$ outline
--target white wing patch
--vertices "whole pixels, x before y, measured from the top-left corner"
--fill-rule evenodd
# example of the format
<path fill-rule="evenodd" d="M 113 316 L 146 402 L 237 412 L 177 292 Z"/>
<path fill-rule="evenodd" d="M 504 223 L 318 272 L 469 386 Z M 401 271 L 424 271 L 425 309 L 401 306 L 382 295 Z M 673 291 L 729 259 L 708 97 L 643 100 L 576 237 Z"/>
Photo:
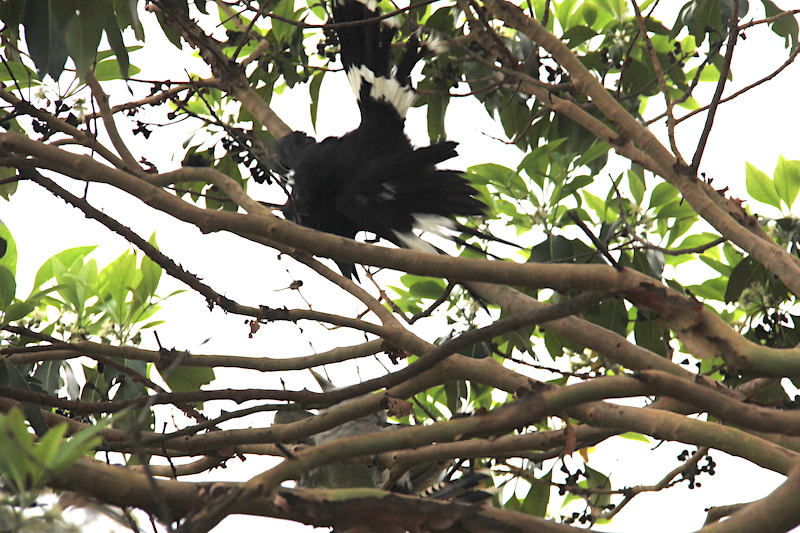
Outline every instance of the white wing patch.
<path fill-rule="evenodd" d="M 400 232 L 396 230 L 392 230 L 398 239 L 409 249 L 435 254 L 436 252 L 432 245 L 423 240 L 412 232 Z"/>
<path fill-rule="evenodd" d="M 347 72 L 347 77 L 351 87 L 356 96 L 357 99 L 360 100 L 360 93 L 362 81 L 372 84 L 375 78 L 374 73 L 363 65 L 359 67 L 351 67 Z"/>
<path fill-rule="evenodd" d="M 448 239 L 451 237 L 447 232 L 455 229 L 455 222 L 449 218 L 438 215 L 426 214 L 413 214 L 414 220 L 414 229 L 424 233 L 430 233 Z M 398 238 L 407 248 L 428 253 L 438 253 L 434 247 L 419 236 L 412 232 L 401 232 L 393 230 L 394 233 Z"/>
<path fill-rule="evenodd" d="M 363 81 L 371 85 L 370 96 L 377 101 L 384 100 L 391 104 L 402 118 L 405 118 L 407 111 L 413 104 L 415 99 L 415 95 L 409 87 L 404 87 L 396 80 L 383 77 L 377 76 L 365 66 L 356 67 L 351 67 L 347 73 L 348 80 L 355 95 L 360 101 L 360 93 Z"/>
<path fill-rule="evenodd" d="M 448 231 L 453 231 L 455 227 L 455 222 L 449 218 L 439 215 L 417 213 L 413 215 L 415 221 L 414 226 L 416 229 L 442 237 L 449 237 Z"/>
<path fill-rule="evenodd" d="M 423 41 L 422 46 L 434 54 L 439 55 L 445 53 L 448 49 L 448 45 L 446 41 L 438 37 L 433 34 L 429 34 L 425 40 Z"/>

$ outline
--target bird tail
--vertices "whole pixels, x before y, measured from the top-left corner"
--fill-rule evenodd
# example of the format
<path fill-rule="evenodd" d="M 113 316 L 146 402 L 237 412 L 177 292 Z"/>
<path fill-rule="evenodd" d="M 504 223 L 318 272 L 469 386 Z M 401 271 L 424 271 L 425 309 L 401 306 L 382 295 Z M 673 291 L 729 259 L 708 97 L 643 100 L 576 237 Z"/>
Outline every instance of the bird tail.
<path fill-rule="evenodd" d="M 410 87 L 410 74 L 415 65 L 428 53 L 442 51 L 440 42 L 432 38 L 421 42 L 418 35 L 413 35 L 407 40 L 405 48 L 395 63 L 391 44 L 396 35 L 399 22 L 395 17 L 383 18 L 375 0 L 333 0 L 332 7 L 334 23 L 345 25 L 336 27 L 341 49 L 340 53 L 342 62 L 352 88 L 359 102 L 363 118 L 369 115 L 374 104 L 389 103 L 400 118 L 404 119 L 408 109 L 414 102 L 415 96 Z"/>
<path fill-rule="evenodd" d="M 419 497 L 430 499 L 453 501 L 457 501 L 465 503 L 478 503 L 490 499 L 497 490 L 497 487 L 492 487 L 492 477 L 490 469 L 479 469 L 478 471 L 466 473 L 458 479 L 451 481 L 446 481 L 433 485 L 424 491 L 418 494 Z"/>
<path fill-rule="evenodd" d="M 437 169 L 435 165 L 456 156 L 456 142 L 441 142 L 432 145 L 399 152 L 364 162 L 356 178 L 349 183 L 337 200 L 337 210 L 378 236 L 401 246 L 415 248 L 416 237 L 412 232 L 414 228 L 431 231 L 437 226 L 447 228 L 451 226 L 453 216 L 482 216 L 486 205 L 476 197 L 478 193 L 461 173 L 451 170 Z"/>

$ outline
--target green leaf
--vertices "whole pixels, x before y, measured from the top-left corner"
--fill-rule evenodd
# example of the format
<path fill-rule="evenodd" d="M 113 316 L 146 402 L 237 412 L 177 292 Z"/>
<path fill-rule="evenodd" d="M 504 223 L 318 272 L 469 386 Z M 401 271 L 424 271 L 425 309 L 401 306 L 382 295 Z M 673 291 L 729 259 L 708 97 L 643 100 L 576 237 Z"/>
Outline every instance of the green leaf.
<path fill-rule="evenodd" d="M 580 482 L 579 485 L 590 489 L 611 489 L 612 487 L 608 476 L 584 464 L 584 473 L 588 476 L 586 480 Z M 601 508 L 606 507 L 610 502 L 610 493 L 607 492 L 603 493 L 599 493 L 589 498 L 592 504 Z"/>
<path fill-rule="evenodd" d="M 129 27 L 133 28 L 134 36 L 138 41 L 143 42 L 145 38 L 141 22 L 139 18 L 136 4 L 138 0 L 111 0 L 120 30 Z M 199 6 L 199 0 L 195 3 Z"/>
<path fill-rule="evenodd" d="M 26 425 L 23 417 L 19 410 L 13 409 L 6 414 L 0 415 L 0 472 L 6 480 L 11 480 L 14 489 L 18 492 L 25 490 L 39 491 L 56 475 L 62 472 L 78 458 L 93 450 L 102 440 L 96 435 L 105 428 L 112 419 L 109 417 L 77 433 L 67 441 L 64 437 L 69 425 L 63 423 L 48 429 L 36 443 Z"/>
<path fill-rule="evenodd" d="M 429 95 L 426 97 L 427 105 L 427 112 L 428 134 L 432 144 L 440 141 L 446 139 L 445 122 L 445 117 L 447 108 L 450 100 L 449 96 L 443 95 Z"/>
<path fill-rule="evenodd" d="M 132 252 L 127 251 L 122 254 L 114 261 L 105 267 L 98 275 L 98 294 L 104 304 L 108 298 L 112 298 L 116 308 L 120 313 L 126 302 L 128 295 L 141 278 L 141 273 L 137 270 L 136 257 Z"/>
<path fill-rule="evenodd" d="M 796 160 L 787 160 L 782 156 L 780 156 L 774 174 L 774 184 L 778 195 L 787 207 L 791 209 L 795 201 L 800 190 L 800 161 Z"/>
<path fill-rule="evenodd" d="M 104 373 L 100 369 L 83 365 L 82 368 L 85 378 L 85 382 L 81 390 L 80 396 L 80 400 L 94 402 L 108 400 L 107 396 L 108 388 L 105 384 Z"/>
<path fill-rule="evenodd" d="M 576 258 L 580 257 L 582 261 L 586 261 L 588 257 L 595 255 L 596 251 L 592 249 L 578 239 L 571 240 L 561 235 L 553 235 L 531 248 L 529 262 L 549 263 L 552 262 L 575 262 Z"/>
<path fill-rule="evenodd" d="M 565 344 L 563 338 L 553 333 L 549 330 L 545 330 L 544 335 L 545 346 L 551 358 L 555 359 L 564 355 Z"/>
<path fill-rule="evenodd" d="M 4 479 L 10 481 L 15 491 L 20 492 L 26 489 L 29 477 L 28 472 L 37 466 L 33 463 L 33 437 L 29 432 L 22 412 L 17 409 L 11 409 L 7 414 L 0 414 L 0 473 Z"/>
<path fill-rule="evenodd" d="M 707 232 L 704 232 L 696 234 L 690 235 L 680 242 L 679 248 L 683 249 L 692 248 L 697 248 L 705 246 L 710 243 L 717 240 L 720 236 Z M 705 254 L 713 253 L 718 248 L 705 249 Z"/>
<path fill-rule="evenodd" d="M 633 169 L 629 169 L 627 172 L 628 182 L 634 201 L 640 206 L 644 198 L 644 194 L 646 189 L 645 182 L 643 174 Z"/>
<path fill-rule="evenodd" d="M 544 188 L 544 183 L 551 160 L 551 152 L 563 144 L 567 139 L 562 138 L 549 141 L 547 144 L 532 149 L 522 160 L 516 169 L 518 173 L 524 170 L 528 177 L 534 181 L 540 188 Z"/>
<path fill-rule="evenodd" d="M 441 280 L 427 279 L 422 281 L 416 282 L 409 286 L 409 291 L 412 296 L 418 296 L 422 298 L 435 299 L 439 298 L 442 294 L 445 288 L 444 284 Z"/>
<path fill-rule="evenodd" d="M 272 31 L 277 42 L 280 43 L 287 42 L 295 30 L 295 26 L 291 24 L 272 18 Z M 279 0 L 276 6 L 273 8 L 272 13 L 286 19 L 296 20 L 294 9 L 294 0 Z"/>
<path fill-rule="evenodd" d="M 709 253 L 709 255 L 704 254 L 697 257 L 704 263 L 721 274 L 724 277 L 729 277 L 733 271 L 733 266 L 726 264 L 718 259 L 713 257 Z"/>
<path fill-rule="evenodd" d="M 600 303 L 599 305 L 584 311 L 584 318 L 607 329 L 615 332 L 624 337 L 627 337 L 628 321 L 628 312 L 622 299 L 607 299 Z"/>
<path fill-rule="evenodd" d="M 56 286 L 43 291 L 36 292 L 30 295 L 26 301 L 18 301 L 14 302 L 7 307 L 2 323 L 3 325 L 11 323 L 29 315 L 34 311 L 39 304 L 41 299 L 48 293 L 59 290 L 60 287 Z"/>
<path fill-rule="evenodd" d="M 734 268 L 729 278 L 725 294 L 725 299 L 726 303 L 737 302 L 746 288 L 753 284 L 762 284 L 766 283 L 767 273 L 766 269 L 761 263 L 749 256 L 738 263 Z"/>
<path fill-rule="evenodd" d="M 14 276 L 6 266 L 0 264 L 0 312 L 4 312 L 13 301 L 16 293 L 16 282 Z"/>
<path fill-rule="evenodd" d="M 100 81 L 106 81 L 120 79 L 122 67 L 116 59 L 112 59 L 100 62 L 96 66 L 94 72 L 96 78 Z M 137 75 L 141 70 L 137 67 L 132 65 L 128 65 L 127 76 Z"/>
<path fill-rule="evenodd" d="M 157 18 L 162 30 L 169 41 L 179 50 L 183 49 L 183 44 L 181 41 L 181 35 L 179 31 L 172 27 L 172 26 L 168 21 L 161 10 L 156 10 L 156 18 Z M 184 16 L 189 17 L 189 5 L 186 0 L 178 0 L 178 4 L 177 8 Z"/>
<path fill-rule="evenodd" d="M 756 200 L 779 209 L 780 207 L 780 197 L 776 189 L 775 183 L 763 172 L 758 169 L 748 162 L 746 165 L 746 187 L 749 194 Z"/>
<path fill-rule="evenodd" d="M 585 190 L 582 192 L 582 196 L 587 205 L 593 210 L 602 221 L 609 221 L 612 216 L 605 201 Z"/>
<path fill-rule="evenodd" d="M 477 184 L 504 184 L 508 182 L 511 176 L 517 173 L 506 167 L 492 163 L 488 163 L 469 167 L 466 172 L 470 176 L 470 180 Z"/>
<path fill-rule="evenodd" d="M 563 208 L 564 206 L 559 206 L 562 199 L 572 195 L 577 195 L 578 192 L 583 191 L 583 188 L 593 183 L 595 177 L 588 175 L 573 176 L 563 187 L 557 188 L 553 193 L 548 201 L 552 205 Z"/>
<path fill-rule="evenodd" d="M 40 268 L 37 273 L 34 280 L 34 291 L 38 289 L 47 281 L 55 277 L 57 270 L 65 265 L 72 265 L 78 261 L 82 261 L 87 255 L 97 248 L 97 246 L 84 246 L 65 250 L 56 254 L 45 262 Z"/>
<path fill-rule="evenodd" d="M 63 25 L 59 25 L 51 9 L 52 2 L 48 0 L 27 0 L 23 20 L 26 42 L 30 55 L 39 73 L 40 79 L 49 74 L 55 81 L 59 78 L 67 59 L 67 50 Z M 70 0 L 60 0 L 64 3 L 59 8 L 68 7 L 74 3 Z"/>
<path fill-rule="evenodd" d="M 662 356 L 666 356 L 666 343 L 664 338 L 664 334 L 666 330 L 661 320 L 655 317 L 651 317 L 646 313 L 637 309 L 637 319 L 635 320 L 633 330 L 637 346 L 644 348 L 652 352 Z"/>
<path fill-rule="evenodd" d="M 0 81 L 15 83 L 21 88 L 31 87 L 40 83 L 39 76 L 32 70 L 22 63 L 6 60 L 0 67 Z"/>
<path fill-rule="evenodd" d="M 119 416 L 127 414 L 127 410 L 123 410 L 111 417 L 104 418 L 98 421 L 93 425 L 81 430 L 72 436 L 69 440 L 61 442 L 57 454 L 53 456 L 48 464 L 49 470 L 57 474 L 62 472 L 79 458 L 94 450 L 102 441 L 99 435 L 114 420 Z M 52 428 L 55 429 L 61 425 Z"/>
<path fill-rule="evenodd" d="M 319 95 L 322 82 L 326 71 L 320 70 L 312 75 L 309 85 L 309 91 L 311 100 L 310 107 L 310 112 L 312 127 L 316 128 L 316 124 L 319 102 Z"/>
<path fill-rule="evenodd" d="M 10 167 L 6 167 L 0 166 L 0 180 L 11 180 L 0 185 L 0 197 L 9 202 L 11 196 L 17 191 L 19 181 L 10 179 L 15 177 L 17 173 L 17 169 Z M 14 129 L 17 124 L 16 119 L 12 119 L 5 124 L 10 128 Z M 18 84 L 20 88 L 30 86 L 30 84 Z"/>
<path fill-rule="evenodd" d="M 784 38 L 786 48 L 798 46 L 798 24 L 794 15 L 788 15 L 777 20 L 770 25 L 774 33 Z M 770 0 L 762 0 L 768 19 L 785 12 L 779 8 Z"/>
<path fill-rule="evenodd" d="M 90 259 L 85 265 L 77 262 L 71 266 L 69 270 L 64 271 L 57 275 L 56 279 L 58 283 L 62 288 L 58 290 L 58 294 L 63 298 L 65 303 L 69 304 L 75 313 L 82 317 L 85 305 L 89 299 L 96 295 L 97 291 L 95 286 L 97 275 L 97 265 L 95 259 Z"/>
<path fill-rule="evenodd" d="M 570 21 L 575 10 L 575 5 L 577 4 L 577 0 L 564 0 L 552 6 L 554 7 L 557 19 L 561 22 L 561 26 L 567 28 L 571 26 Z"/>
<path fill-rule="evenodd" d="M 57 455 L 65 433 L 67 429 L 67 423 L 62 423 L 49 429 L 40 439 L 33 449 L 33 454 L 39 464 L 35 476 L 31 483 L 37 488 L 44 485 L 44 483 L 48 477 L 50 463 Z"/>
<path fill-rule="evenodd" d="M 565 43 L 568 48 L 572 49 L 596 36 L 597 32 L 590 27 L 577 25 L 570 28 L 562 35 L 561 40 Z"/>
<path fill-rule="evenodd" d="M 204 385 L 211 383 L 215 378 L 214 369 L 206 367 L 184 366 L 178 366 L 171 369 L 168 375 L 165 371 L 162 376 L 173 392 L 178 392 L 198 390 Z"/>
<path fill-rule="evenodd" d="M 148 256 L 144 256 L 141 265 L 140 270 L 142 274 L 141 280 L 136 287 L 134 294 L 135 298 L 141 302 L 147 302 L 150 298 L 154 297 L 163 272 L 161 267 L 152 260 Z M 148 240 L 150 244 L 157 248 L 156 236 L 155 231 Z"/>
<path fill-rule="evenodd" d="M 552 469 L 547 474 L 535 482 L 532 483 L 527 495 L 521 505 L 519 511 L 532 516 L 545 517 L 549 500 L 552 475 Z"/>
<path fill-rule="evenodd" d="M 11 363 L 6 360 L 0 370 L 0 382 L 15 389 L 36 392 L 41 392 L 31 387 L 27 373 L 31 365 L 18 365 Z M 48 427 L 39 405 L 25 401 L 20 403 L 27 419 L 37 435 L 42 435 L 47 431 Z"/>
<path fill-rule="evenodd" d="M 646 436 L 640 433 L 632 432 L 626 432 L 617 436 L 619 437 L 631 440 L 644 442 L 646 443 L 650 443 L 650 439 Z"/>
<path fill-rule="evenodd" d="M 16 275 L 16 269 L 18 256 L 16 243 L 7 226 L 0 220 L 0 265 L 8 269 L 12 276 L 12 277 Z"/>
<path fill-rule="evenodd" d="M 7 25 L 7 29 L 16 29 L 22 22 L 25 5 L 26 0 L 10 0 L 0 4 L 0 19 Z"/>
<path fill-rule="evenodd" d="M 678 190 L 673 186 L 663 181 L 654 188 L 650 198 L 650 207 L 657 207 L 665 205 L 678 197 Z"/>
<path fill-rule="evenodd" d="M 702 71 L 700 72 L 699 81 L 704 82 L 719 82 L 720 73 L 716 66 L 711 63 L 706 63 Z M 695 68 L 686 73 L 687 78 L 693 79 L 697 76 L 698 68 Z"/>
<path fill-rule="evenodd" d="M 64 361 L 53 360 L 49 361 L 44 361 L 39 364 L 34 374 L 34 379 L 37 379 L 45 393 L 56 396 L 56 392 L 61 386 L 60 370 L 65 363 Z"/>
<path fill-rule="evenodd" d="M 682 21 L 696 40 L 698 45 L 702 44 L 707 33 L 715 30 L 721 34 L 721 25 L 722 21 L 716 0 L 696 0 L 689 3 L 689 8 L 681 12 Z"/>
<path fill-rule="evenodd" d="M 623 0 L 595 0 L 601 10 L 612 14 L 617 19 L 622 19 L 624 15 L 626 15 L 628 8 L 627 3 Z"/>
<path fill-rule="evenodd" d="M 692 285 L 684 288 L 699 299 L 723 301 L 727 284 L 725 278 L 715 278 L 704 281 L 701 285 Z"/>
<path fill-rule="evenodd" d="M 109 43 L 117 58 L 120 74 L 124 79 L 128 79 L 129 75 L 129 59 L 128 52 L 125 46 L 117 19 L 111 4 L 104 2 L 94 2 L 95 8 L 98 12 L 98 18 L 104 18 L 103 27 Z M 95 53 L 97 47 L 95 45 Z"/>
<path fill-rule="evenodd" d="M 586 151 L 582 152 L 575 162 L 575 166 L 588 165 L 600 158 L 607 155 L 610 149 L 610 145 L 602 141 L 598 141 L 592 144 Z"/>
<path fill-rule="evenodd" d="M 70 20 L 65 29 L 65 39 L 68 52 L 76 66 L 76 72 L 80 78 L 84 79 L 94 62 L 96 52 L 99 45 L 107 18 L 107 11 L 101 7 L 98 2 L 91 0 L 77 0 L 77 6 L 76 15 Z M 101 4 L 107 8 L 108 4 Z"/>
<path fill-rule="evenodd" d="M 695 223 L 698 217 L 694 215 L 692 216 L 687 216 L 677 217 L 671 226 L 668 234 L 667 245 L 672 246 L 674 242 L 688 231 Z"/>
<path fill-rule="evenodd" d="M 21 319 L 27 316 L 35 310 L 35 306 L 27 302 L 22 302 L 18 301 L 11 304 L 6 308 L 1 325 L 5 325 Z"/>

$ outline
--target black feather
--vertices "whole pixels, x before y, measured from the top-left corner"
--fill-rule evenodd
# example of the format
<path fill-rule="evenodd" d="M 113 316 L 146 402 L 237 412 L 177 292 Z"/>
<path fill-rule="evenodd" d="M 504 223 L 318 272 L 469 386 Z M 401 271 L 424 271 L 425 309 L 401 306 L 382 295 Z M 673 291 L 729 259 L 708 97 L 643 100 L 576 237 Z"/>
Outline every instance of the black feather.
<path fill-rule="evenodd" d="M 458 171 L 437 169 L 436 165 L 457 156 L 456 143 L 446 142 L 415 148 L 404 133 L 405 112 L 414 98 L 408 87 L 410 72 L 427 51 L 415 36 L 409 40 L 400 58 L 394 64 L 391 43 L 397 31 L 393 26 L 377 20 L 381 13 L 356 0 L 333 0 L 332 10 L 335 23 L 368 21 L 362 24 L 341 26 L 336 29 L 341 47 L 341 59 L 357 97 L 361 114 L 361 123 L 358 128 L 340 137 L 330 137 L 318 142 L 301 132 L 294 132 L 280 141 L 278 169 L 292 185 L 291 197 L 283 209 L 286 218 L 307 227 L 353 239 L 359 231 L 366 231 L 400 246 L 405 246 L 418 216 L 434 215 L 445 217 L 482 215 L 486 205 L 475 197 L 478 193 Z M 353 264 L 337 263 L 345 276 L 358 279 Z"/>

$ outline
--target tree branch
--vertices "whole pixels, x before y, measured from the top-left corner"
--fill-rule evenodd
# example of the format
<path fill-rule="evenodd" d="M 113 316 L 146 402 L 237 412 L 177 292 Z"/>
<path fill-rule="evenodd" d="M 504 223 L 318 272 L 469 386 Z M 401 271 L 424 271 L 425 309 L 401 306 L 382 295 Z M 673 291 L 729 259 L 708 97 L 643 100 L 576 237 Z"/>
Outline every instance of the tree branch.
<path fill-rule="evenodd" d="M 109 106 L 109 101 L 108 97 L 102 89 L 99 82 L 91 70 L 86 73 L 86 80 L 91 89 L 94 98 L 100 110 L 100 114 L 106 129 L 112 143 L 119 153 L 124 164 L 124 169 L 138 176 L 144 174 L 142 169 L 130 152 L 120 136 L 115 124 L 113 114 Z"/>
<path fill-rule="evenodd" d="M 730 72 L 730 67 L 734 51 L 739 34 L 738 26 L 739 8 L 739 0 L 733 0 L 731 8 L 731 17 L 726 46 L 726 52 L 715 91 L 708 109 L 708 112 L 702 133 L 698 141 L 697 147 L 692 159 L 689 171 L 693 175 L 697 175 L 705 148 L 707 144 L 710 133 L 728 76 Z"/>

